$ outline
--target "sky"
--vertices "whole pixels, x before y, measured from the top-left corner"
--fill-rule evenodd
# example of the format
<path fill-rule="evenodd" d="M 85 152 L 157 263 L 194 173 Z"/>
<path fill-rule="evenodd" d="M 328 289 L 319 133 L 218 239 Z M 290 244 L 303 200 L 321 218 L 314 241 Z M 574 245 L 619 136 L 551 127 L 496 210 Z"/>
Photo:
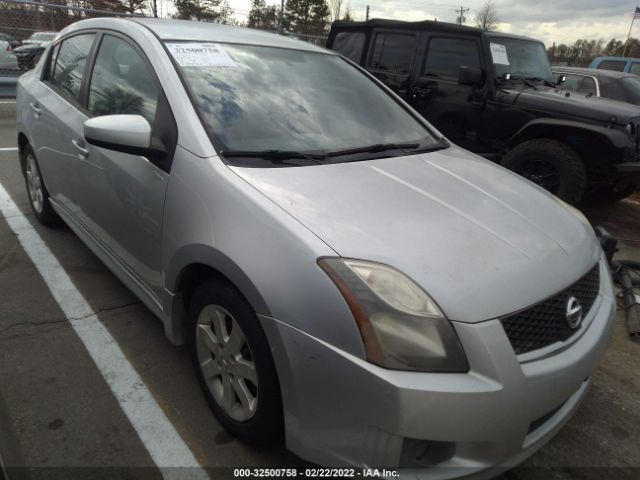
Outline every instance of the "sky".
<path fill-rule="evenodd" d="M 500 22 L 500 31 L 519 34 L 541 39 L 549 46 L 553 43 L 572 43 L 579 38 L 610 40 L 613 37 L 624 40 L 627 36 L 636 4 L 634 0 L 494 0 Z M 420 20 L 436 18 L 440 21 L 454 22 L 457 15 L 454 11 L 462 6 L 471 10 L 466 14 L 467 24 L 472 25 L 474 14 L 483 4 L 485 0 L 465 0 L 459 1 L 435 0 L 343 0 L 350 6 L 356 20 L 364 20 L 367 3 L 371 9 L 370 18 L 389 18 L 403 20 Z M 250 8 L 250 0 L 228 0 L 230 5 L 236 10 L 236 16 L 244 21 Z M 638 19 L 631 34 L 640 37 L 640 19 Z M 267 4 L 280 4 L 280 0 L 266 0 Z"/>

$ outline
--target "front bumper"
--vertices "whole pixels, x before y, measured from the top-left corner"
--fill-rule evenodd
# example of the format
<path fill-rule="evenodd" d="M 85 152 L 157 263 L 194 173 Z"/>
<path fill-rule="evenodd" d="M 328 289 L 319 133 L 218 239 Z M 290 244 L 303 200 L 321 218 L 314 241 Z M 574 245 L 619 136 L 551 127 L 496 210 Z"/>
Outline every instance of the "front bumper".
<path fill-rule="evenodd" d="M 399 468 L 403 478 L 454 478 L 462 476 L 487 476 L 496 473 L 495 469 L 509 468 L 533 453 L 552 437 L 571 416 L 587 392 L 590 376 L 605 353 L 614 326 L 615 308 L 609 272 L 601 261 L 601 283 L 599 295 L 578 333 L 551 353 L 539 358 L 517 358 L 499 321 L 493 320 L 474 324 L 454 323 L 472 368 L 465 374 L 435 374 L 387 370 L 376 366 L 276 320 L 264 317 L 260 318 L 270 341 L 279 375 L 284 406 L 287 447 L 304 459 L 326 466 L 346 466 Z"/>

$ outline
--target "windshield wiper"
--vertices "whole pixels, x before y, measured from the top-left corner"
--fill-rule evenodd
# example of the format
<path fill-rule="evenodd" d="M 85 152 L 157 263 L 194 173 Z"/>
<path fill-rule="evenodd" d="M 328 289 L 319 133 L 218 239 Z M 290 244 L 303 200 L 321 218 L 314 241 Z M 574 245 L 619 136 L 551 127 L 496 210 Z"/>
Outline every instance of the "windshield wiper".
<path fill-rule="evenodd" d="M 445 148 L 440 144 L 432 145 L 421 147 L 420 143 L 417 142 L 413 143 L 383 143 L 346 149 L 325 152 L 323 151 L 264 150 L 262 151 L 236 150 L 228 150 L 220 152 L 221 156 L 228 158 L 259 158 L 269 160 L 275 163 L 282 163 L 287 160 L 298 159 L 307 159 L 319 164 L 324 162 L 331 158 L 353 155 L 364 153 L 380 153 L 393 150 L 399 150 L 403 152 L 420 153 Z"/>
<path fill-rule="evenodd" d="M 530 81 L 530 79 L 510 74 L 508 78 L 503 77 L 505 76 L 500 76 L 495 79 L 504 83 L 508 81 L 517 80 L 521 81 L 525 85 L 530 88 L 536 89 L 536 88 L 535 84 Z"/>
<path fill-rule="evenodd" d="M 367 146 L 331 151 L 327 153 L 327 157 L 336 157 L 362 153 L 379 153 L 391 150 L 415 150 L 420 147 L 420 143 L 388 143 L 386 144 L 375 144 Z"/>
<path fill-rule="evenodd" d="M 228 158 L 238 157 L 243 158 L 260 158 L 272 161 L 276 163 L 280 163 L 286 160 L 297 159 L 308 159 L 318 163 L 322 160 L 326 160 L 327 154 L 316 151 L 309 151 L 279 150 L 275 149 L 273 150 L 252 151 L 248 150 L 225 150 L 220 152 L 221 155 Z"/>
<path fill-rule="evenodd" d="M 543 78 L 539 77 L 526 77 L 526 80 L 542 82 L 543 84 L 552 88 L 556 88 L 558 86 L 554 84 Z"/>

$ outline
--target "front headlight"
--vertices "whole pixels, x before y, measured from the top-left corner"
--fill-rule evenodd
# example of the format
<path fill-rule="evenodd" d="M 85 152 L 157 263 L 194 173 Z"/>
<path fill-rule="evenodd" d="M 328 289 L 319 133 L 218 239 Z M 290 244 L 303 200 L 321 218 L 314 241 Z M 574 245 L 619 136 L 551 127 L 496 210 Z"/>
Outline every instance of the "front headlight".
<path fill-rule="evenodd" d="M 436 372 L 468 372 L 468 364 L 460 342 L 452 326 L 434 301 L 422 289 L 406 276 L 397 270 L 382 264 L 357 260 L 333 258 L 323 258 L 317 262 L 334 282 L 344 297 L 353 314 L 362 336 L 368 361 L 390 369 Z"/>

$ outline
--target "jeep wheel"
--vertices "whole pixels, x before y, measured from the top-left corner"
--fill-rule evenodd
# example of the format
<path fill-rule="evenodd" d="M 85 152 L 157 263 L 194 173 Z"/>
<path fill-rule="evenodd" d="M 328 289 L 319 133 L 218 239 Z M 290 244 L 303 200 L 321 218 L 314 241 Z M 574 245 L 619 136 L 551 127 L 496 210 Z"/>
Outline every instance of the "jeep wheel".
<path fill-rule="evenodd" d="M 582 198 L 586 189 L 587 177 L 584 164 L 577 152 L 567 145 L 557 140 L 543 138 L 526 141 L 516 146 L 505 155 L 501 163 L 505 167 L 544 188 L 568 203 L 577 204 Z"/>

